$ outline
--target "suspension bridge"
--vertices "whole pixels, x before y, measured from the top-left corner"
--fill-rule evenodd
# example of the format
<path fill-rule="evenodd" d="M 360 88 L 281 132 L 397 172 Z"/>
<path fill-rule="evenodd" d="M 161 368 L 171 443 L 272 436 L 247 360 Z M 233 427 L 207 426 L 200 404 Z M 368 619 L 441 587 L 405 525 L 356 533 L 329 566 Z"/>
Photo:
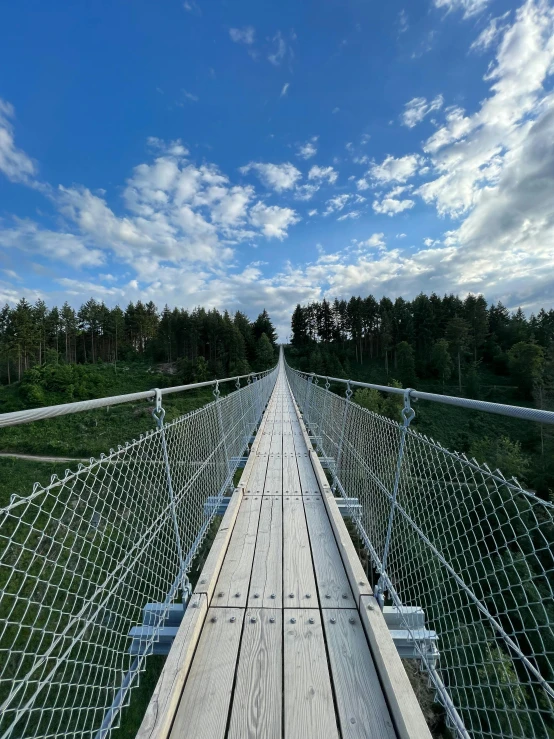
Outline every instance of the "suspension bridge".
<path fill-rule="evenodd" d="M 401 422 L 381 417 L 351 402 L 353 382 L 296 372 L 287 366 L 282 355 L 275 370 L 232 380 L 237 388 L 223 397 L 219 390 L 229 379 L 0 416 L 2 426 L 131 401 L 153 400 L 156 429 L 21 497 L 15 495 L 0 514 L 0 737 L 107 737 L 117 729 L 152 654 L 167 657 L 137 735 L 141 739 L 189 737 L 395 737 L 416 739 L 432 736 L 401 659 L 415 659 L 442 708 L 453 737 L 554 737 L 554 507 L 487 466 L 444 448 L 411 428 L 415 399 L 466 406 L 547 424 L 554 424 L 554 413 L 382 387 L 378 389 L 403 396 Z M 202 386 L 214 386 L 214 402 L 171 422 L 165 422 L 164 395 Z M 222 518 L 194 588 L 189 581 L 190 569 L 217 516 Z M 370 568 L 362 567 L 351 534 L 369 551 Z M 330 382 L 345 384 L 345 396 L 331 392 Z"/>

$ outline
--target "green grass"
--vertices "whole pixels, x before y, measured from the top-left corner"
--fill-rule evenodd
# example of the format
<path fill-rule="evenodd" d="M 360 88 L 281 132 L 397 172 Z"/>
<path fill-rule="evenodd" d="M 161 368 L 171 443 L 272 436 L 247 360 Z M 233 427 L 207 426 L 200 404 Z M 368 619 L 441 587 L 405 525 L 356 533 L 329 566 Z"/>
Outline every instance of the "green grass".
<path fill-rule="evenodd" d="M 9 505 L 11 495 L 27 496 L 31 493 L 35 482 L 45 486 L 49 484 L 52 475 L 63 476 L 70 464 L 56 464 L 8 458 L 0 458 L 0 508 Z"/>
<path fill-rule="evenodd" d="M 87 458 L 106 453 L 156 426 L 152 417 L 153 401 L 149 400 L 119 405 L 6 428 L 0 430 L 0 451 Z M 53 405 L 79 400 L 138 392 L 158 387 L 180 384 L 179 376 L 161 374 L 141 365 L 123 365 L 115 372 L 112 365 L 81 365 L 76 370 L 80 384 L 71 388 L 58 378 L 52 378 L 47 367 L 32 371 L 39 379 L 38 388 L 43 398 L 42 406 Z M 167 422 L 183 414 L 201 407 L 213 400 L 212 388 L 167 395 L 163 401 Z M 28 383 L 24 382 L 0 387 L 0 413 L 26 409 L 37 406 L 29 401 Z M 222 396 L 232 388 L 221 387 Z"/>

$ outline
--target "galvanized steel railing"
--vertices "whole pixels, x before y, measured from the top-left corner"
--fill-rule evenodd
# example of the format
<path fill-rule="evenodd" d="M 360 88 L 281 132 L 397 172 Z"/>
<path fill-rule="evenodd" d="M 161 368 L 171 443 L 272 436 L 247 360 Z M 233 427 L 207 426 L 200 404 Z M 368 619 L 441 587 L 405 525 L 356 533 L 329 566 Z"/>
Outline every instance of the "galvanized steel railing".
<path fill-rule="evenodd" d="M 506 480 L 502 473 L 451 451 L 409 427 L 414 414 L 410 401 L 415 395 L 442 402 L 442 396 L 384 387 L 378 389 L 404 395 L 401 424 L 365 409 L 350 401 L 351 385 L 374 386 L 337 379 L 346 385 L 346 398 L 330 392 L 327 380 L 286 368 L 291 388 L 330 474 L 335 493 L 362 505 L 351 512 L 359 534 L 369 552 L 378 580 L 376 591 L 382 605 L 386 599 L 408 615 L 406 607 L 421 606 L 425 612 L 427 632 L 412 635 L 423 665 L 445 708 L 449 726 L 461 737 L 511 737 L 519 739 L 554 738 L 554 505 L 523 489 L 515 479 Z M 509 414 L 553 424 L 554 414 L 510 407 Z M 481 402 L 448 398 L 450 404 L 473 406 Z M 410 620 L 406 618 L 403 626 L 410 632 Z M 491 410 L 503 413 L 501 405 Z"/>
<path fill-rule="evenodd" d="M 244 455 L 276 380 L 276 369 L 249 378 L 243 388 L 236 377 L 237 390 L 221 399 L 218 381 L 118 397 L 117 402 L 136 400 L 138 396 L 155 399 L 157 428 L 73 472 L 68 470 L 62 480 L 55 476 L 47 487 L 36 486 L 27 497 L 14 496 L 0 515 L 0 737 L 105 737 L 118 722 L 121 707 L 129 702 L 129 694 L 152 649 L 171 603 L 188 595 L 188 572 L 218 506 L 205 506 L 209 498 L 222 498 L 231 487 L 238 460 Z M 164 425 L 163 393 L 214 384 L 215 401 Z M 141 640 L 139 649 L 132 650 L 131 628 L 143 623 L 146 603 L 158 604 L 153 626 Z M 50 409 L 52 415 L 83 410 L 75 403 Z M 111 398 L 88 402 L 91 407 L 113 404 Z M 35 419 L 32 411 L 23 418 L 9 419 L 17 423 Z M 49 409 L 39 409 L 39 417 L 48 417 Z"/>

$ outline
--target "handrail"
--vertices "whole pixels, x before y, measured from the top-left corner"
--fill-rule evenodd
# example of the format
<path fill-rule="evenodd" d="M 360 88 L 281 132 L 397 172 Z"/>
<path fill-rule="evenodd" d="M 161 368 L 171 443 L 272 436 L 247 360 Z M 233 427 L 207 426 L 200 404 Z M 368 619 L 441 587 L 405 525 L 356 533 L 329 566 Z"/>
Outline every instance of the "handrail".
<path fill-rule="evenodd" d="M 318 378 L 331 382 L 341 383 L 346 385 L 372 389 L 393 394 L 404 396 L 408 393 L 410 399 L 428 400 L 434 402 L 487 412 L 495 414 L 517 418 L 554 425 L 554 412 L 538 409 L 501 404 L 467 398 L 455 397 L 421 391 L 410 388 L 405 389 L 327 376 L 297 370 L 288 365 L 291 370 L 306 377 Z"/>
<path fill-rule="evenodd" d="M 261 377 L 271 372 L 274 368 L 269 370 L 221 379 L 216 379 L 202 382 L 159 389 L 155 388 L 150 390 L 140 392 L 81 401 L 0 414 L 0 428 L 19 425 L 49 418 L 130 402 L 151 398 L 155 398 L 157 394 L 166 395 L 187 390 L 202 388 L 243 379 Z"/>

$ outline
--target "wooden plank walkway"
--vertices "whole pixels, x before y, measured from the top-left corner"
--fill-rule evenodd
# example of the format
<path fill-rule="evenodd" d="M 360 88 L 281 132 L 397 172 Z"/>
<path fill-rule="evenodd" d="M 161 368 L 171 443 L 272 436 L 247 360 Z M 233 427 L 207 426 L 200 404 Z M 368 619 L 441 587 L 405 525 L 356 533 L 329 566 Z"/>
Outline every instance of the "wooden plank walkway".
<path fill-rule="evenodd" d="M 370 588 L 293 399 L 281 359 L 277 381 L 240 482 L 233 495 L 196 588 L 176 642 L 184 665 L 172 649 L 137 739 L 281 739 L 370 738 L 431 739 L 425 722 Z"/>

